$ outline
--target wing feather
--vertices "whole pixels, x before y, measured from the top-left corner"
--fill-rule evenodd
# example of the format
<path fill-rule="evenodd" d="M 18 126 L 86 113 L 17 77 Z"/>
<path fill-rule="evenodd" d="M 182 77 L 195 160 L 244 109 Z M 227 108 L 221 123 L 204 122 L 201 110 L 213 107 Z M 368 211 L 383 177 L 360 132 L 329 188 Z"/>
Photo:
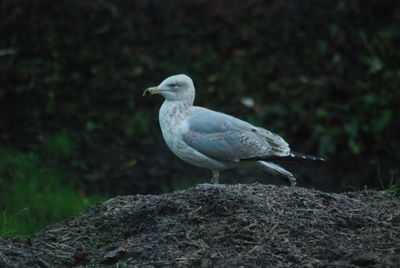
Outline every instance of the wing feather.
<path fill-rule="evenodd" d="M 186 119 L 187 127 L 182 133 L 183 140 L 189 146 L 201 153 L 216 160 L 225 161 L 238 161 L 251 158 L 265 156 L 284 156 L 289 154 L 290 150 L 288 144 L 279 136 L 265 129 L 256 127 L 246 122 L 231 116 L 221 113 L 215 112 L 204 108 L 194 107 L 196 111 Z"/>

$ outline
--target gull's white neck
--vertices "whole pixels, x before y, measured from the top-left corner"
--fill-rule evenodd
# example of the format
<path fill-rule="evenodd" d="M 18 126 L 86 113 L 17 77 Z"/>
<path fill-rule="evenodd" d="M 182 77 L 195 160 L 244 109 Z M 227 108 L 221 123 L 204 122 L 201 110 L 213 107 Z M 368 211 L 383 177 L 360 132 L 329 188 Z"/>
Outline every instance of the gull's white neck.
<path fill-rule="evenodd" d="M 184 101 L 175 101 L 165 100 L 162 105 L 159 111 L 159 120 L 161 128 L 166 130 L 169 129 L 174 128 L 187 117 L 191 107 L 193 106 L 192 102 Z"/>
<path fill-rule="evenodd" d="M 163 137 L 165 141 L 168 146 L 172 151 L 176 151 L 176 147 L 178 146 L 178 142 L 177 138 L 180 137 L 180 124 L 186 119 L 190 112 L 190 108 L 192 107 L 192 102 L 182 101 L 175 101 L 165 100 L 162 105 L 159 111 L 159 121 Z"/>

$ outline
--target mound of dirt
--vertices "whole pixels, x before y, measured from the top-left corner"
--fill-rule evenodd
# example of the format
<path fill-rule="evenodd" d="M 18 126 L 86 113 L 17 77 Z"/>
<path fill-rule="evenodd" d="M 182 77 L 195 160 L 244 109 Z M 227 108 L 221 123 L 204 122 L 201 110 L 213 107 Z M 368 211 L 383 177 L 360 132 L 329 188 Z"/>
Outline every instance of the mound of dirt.
<path fill-rule="evenodd" d="M 0 267 L 57 267 L 68 266 L 91 267 L 356 267 L 360 266 L 383 267 L 400 267 L 400 200 L 382 192 L 368 191 L 340 194 L 334 194 L 296 187 L 281 187 L 257 184 L 247 185 L 216 185 L 202 184 L 190 189 L 162 195 L 141 195 L 117 197 L 89 209 L 76 217 L 52 226 L 28 239 L 0 239 Z"/>

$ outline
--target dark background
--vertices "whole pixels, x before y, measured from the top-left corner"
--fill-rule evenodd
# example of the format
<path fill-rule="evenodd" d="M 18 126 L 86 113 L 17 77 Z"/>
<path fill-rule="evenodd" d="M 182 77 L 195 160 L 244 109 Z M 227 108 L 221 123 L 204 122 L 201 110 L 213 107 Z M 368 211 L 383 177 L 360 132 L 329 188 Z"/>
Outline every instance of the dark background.
<path fill-rule="evenodd" d="M 400 142 L 399 138 L 400 62 L 400 16 L 399 1 L 350 0 L 346 1 L 275 0 L 269 1 L 198 0 L 194 1 L 172 0 L 110 1 L 106 0 L 58 1 L 49 0 L 35 1 L 2 0 L 0 6 L 0 153 L 14 151 L 40 155 L 41 166 L 55 166 L 70 171 L 86 191 L 113 194 L 156 193 L 169 191 L 209 180 L 210 172 L 184 164 L 170 153 L 163 140 L 158 125 L 158 111 L 162 97 L 143 98 L 141 94 L 146 87 L 156 85 L 169 75 L 184 73 L 192 77 L 197 89 L 196 104 L 231 114 L 280 134 L 295 151 L 327 157 L 328 161 L 323 164 L 310 163 L 290 164 L 289 169 L 297 174 L 300 186 L 313 187 L 328 191 L 342 191 L 363 188 L 385 188 L 399 181 Z M 228 183 L 262 182 L 280 184 L 280 180 L 262 171 L 240 170 L 223 172 L 221 182 Z M 255 103 L 250 108 L 244 105 L 243 98 L 251 98 Z"/>

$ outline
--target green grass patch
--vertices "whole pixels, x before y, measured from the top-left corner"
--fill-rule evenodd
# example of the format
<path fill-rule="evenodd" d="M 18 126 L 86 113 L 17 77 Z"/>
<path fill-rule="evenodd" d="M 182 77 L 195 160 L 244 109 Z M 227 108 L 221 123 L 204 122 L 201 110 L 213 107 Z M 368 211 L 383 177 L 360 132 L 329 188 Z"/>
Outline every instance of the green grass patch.
<path fill-rule="evenodd" d="M 398 184 L 391 184 L 386 191 L 387 192 L 392 195 L 396 197 L 400 198 L 400 185 Z"/>
<path fill-rule="evenodd" d="M 88 196 L 84 193 L 79 191 L 79 187 L 73 183 L 68 173 L 59 168 L 46 166 L 45 162 L 37 155 L 33 153 L 7 152 L 0 152 L 0 187 L 1 191 L 0 200 L 0 237 L 28 236 L 42 229 L 48 225 L 73 216 L 96 203 L 104 201 L 107 198 L 98 196 Z"/>
<path fill-rule="evenodd" d="M 40 152 L 47 158 L 58 158 L 62 157 L 67 158 L 73 157 L 77 150 L 78 145 L 77 143 L 77 139 L 71 131 L 64 130 L 59 132 L 46 136 L 39 145 Z"/>

